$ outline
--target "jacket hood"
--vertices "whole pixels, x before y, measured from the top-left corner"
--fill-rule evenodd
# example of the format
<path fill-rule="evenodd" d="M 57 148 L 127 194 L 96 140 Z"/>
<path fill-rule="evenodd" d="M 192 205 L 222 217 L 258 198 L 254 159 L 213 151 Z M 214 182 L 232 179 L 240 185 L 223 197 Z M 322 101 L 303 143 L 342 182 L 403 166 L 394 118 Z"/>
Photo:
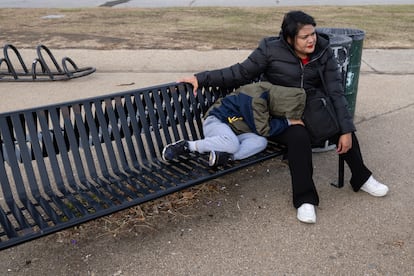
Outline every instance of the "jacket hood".
<path fill-rule="evenodd" d="M 329 46 L 330 42 L 330 36 L 328 34 L 322 33 L 317 32 L 318 37 L 317 41 L 317 45 L 319 45 L 323 48 L 325 48 Z"/>

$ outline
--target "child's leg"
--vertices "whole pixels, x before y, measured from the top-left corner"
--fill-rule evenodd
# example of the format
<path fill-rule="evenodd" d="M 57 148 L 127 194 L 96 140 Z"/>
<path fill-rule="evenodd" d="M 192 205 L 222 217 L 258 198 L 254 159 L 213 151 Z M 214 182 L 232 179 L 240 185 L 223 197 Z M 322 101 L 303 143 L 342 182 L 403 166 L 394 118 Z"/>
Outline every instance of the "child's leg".
<path fill-rule="evenodd" d="M 254 133 L 244 133 L 237 136 L 239 140 L 240 144 L 238 151 L 234 153 L 234 160 L 240 160 L 251 156 L 262 151 L 266 148 L 267 144 L 267 139 Z"/>
<path fill-rule="evenodd" d="M 205 138 L 200 140 L 192 141 L 188 141 L 190 150 L 196 151 L 202 153 L 213 151 L 218 151 L 231 153 L 235 153 L 239 148 L 239 139 L 233 131 L 227 124 L 222 122 L 217 118 L 213 116 L 208 116 L 203 124 L 203 130 Z"/>

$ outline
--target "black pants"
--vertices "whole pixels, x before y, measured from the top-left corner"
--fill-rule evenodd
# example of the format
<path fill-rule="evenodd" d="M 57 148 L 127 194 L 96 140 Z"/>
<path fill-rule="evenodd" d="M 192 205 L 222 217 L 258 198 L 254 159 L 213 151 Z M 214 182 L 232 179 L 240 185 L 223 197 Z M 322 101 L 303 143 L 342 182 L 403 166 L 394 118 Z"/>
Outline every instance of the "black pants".
<path fill-rule="evenodd" d="M 308 133 L 305 127 L 298 125 L 293 125 L 279 135 L 272 138 L 274 140 L 280 143 L 286 144 L 288 147 L 288 153 L 287 155 L 291 176 L 293 195 L 293 203 L 296 209 L 304 203 L 309 203 L 315 205 L 319 205 L 319 199 L 313 179 L 312 147 Z M 349 167 L 352 174 L 350 181 L 350 183 L 354 191 L 358 191 L 363 184 L 368 180 L 372 173 L 364 164 L 356 134 L 352 133 L 352 148 L 342 156 Z M 339 138 L 339 135 L 330 140 L 337 142 Z"/>

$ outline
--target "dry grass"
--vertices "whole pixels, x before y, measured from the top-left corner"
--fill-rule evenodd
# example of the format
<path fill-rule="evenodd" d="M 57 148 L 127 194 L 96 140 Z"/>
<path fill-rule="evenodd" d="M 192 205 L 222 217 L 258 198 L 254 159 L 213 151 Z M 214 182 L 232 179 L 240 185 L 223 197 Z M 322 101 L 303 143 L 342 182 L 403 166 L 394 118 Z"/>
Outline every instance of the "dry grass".
<path fill-rule="evenodd" d="M 283 14 L 292 8 L 286 7 L 276 7 L 274 8 L 166 8 L 148 9 L 130 8 L 126 9 L 110 8 L 62 9 L 0 9 L 0 41 L 13 44 L 19 48 L 32 48 L 41 43 L 51 48 L 126 49 L 253 49 L 261 37 L 278 34 Z M 342 6 L 306 7 L 302 9 L 313 15 L 321 27 L 357 28 L 366 31 L 364 48 L 414 48 L 414 32 L 411 27 L 414 23 L 414 5 L 386 5 L 384 6 Z M 64 17 L 56 19 L 43 19 L 48 15 L 63 15 Z"/>
<path fill-rule="evenodd" d="M 204 205 L 214 201 L 214 197 L 222 191 L 223 185 L 222 181 L 218 180 L 215 180 L 178 192 L 163 197 L 107 216 L 82 224 L 64 231 L 60 231 L 49 238 L 59 243 L 70 243 L 74 244 L 82 240 L 86 240 L 92 237 L 95 239 L 116 238 L 128 235 L 136 236 L 151 232 L 157 231 L 160 227 L 159 225 L 165 222 L 192 216 L 186 208 L 200 202 Z"/>

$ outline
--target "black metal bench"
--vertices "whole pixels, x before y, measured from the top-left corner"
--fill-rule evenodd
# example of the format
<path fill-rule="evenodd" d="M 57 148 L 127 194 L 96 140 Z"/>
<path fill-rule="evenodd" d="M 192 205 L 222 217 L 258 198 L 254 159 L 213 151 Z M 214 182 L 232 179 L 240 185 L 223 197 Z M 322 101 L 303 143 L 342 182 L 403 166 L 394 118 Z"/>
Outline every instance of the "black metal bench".
<path fill-rule="evenodd" d="M 229 173 L 258 162 L 282 155 L 286 152 L 286 147 L 270 142 L 266 150 L 255 156 L 218 169 L 213 169 L 208 166 L 207 156 L 194 154 L 189 157 L 183 157 L 177 162 L 167 163 L 162 160 L 160 154 L 166 144 L 182 139 L 202 139 L 202 119 L 205 112 L 212 103 L 228 92 L 217 88 L 204 88 L 197 96 L 193 95 L 191 85 L 172 83 L 158 86 L 58 104 L 0 114 L 0 250 L 98 218 L 135 205 L 140 204 Z"/>

